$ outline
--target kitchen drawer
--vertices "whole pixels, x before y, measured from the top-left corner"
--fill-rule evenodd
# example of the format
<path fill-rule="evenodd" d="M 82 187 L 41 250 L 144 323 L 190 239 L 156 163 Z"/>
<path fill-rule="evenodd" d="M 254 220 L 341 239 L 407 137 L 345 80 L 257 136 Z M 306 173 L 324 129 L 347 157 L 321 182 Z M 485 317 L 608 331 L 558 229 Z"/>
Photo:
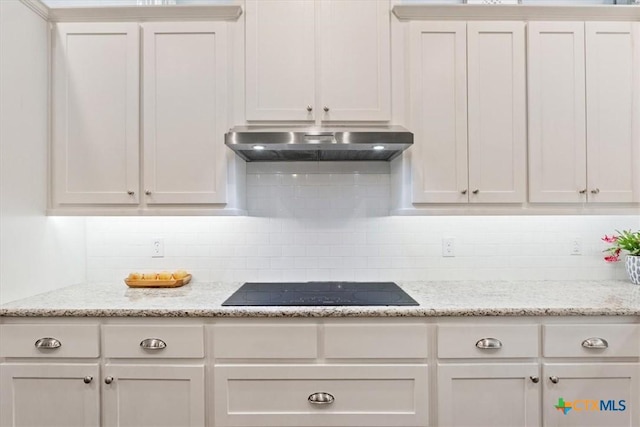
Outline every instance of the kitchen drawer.
<path fill-rule="evenodd" d="M 294 426 L 298 427 L 309 426 L 425 426 L 428 421 L 427 365 L 217 365 L 214 369 L 215 393 L 215 426 Z M 331 394 L 335 400 L 329 404 L 311 404 L 308 397 L 319 392 Z"/>
<path fill-rule="evenodd" d="M 544 325 L 543 351 L 545 357 L 640 357 L 640 325 L 603 325 Z M 583 346 L 583 342 L 591 338 L 599 338 L 607 341 L 607 348 L 589 348 Z"/>
<path fill-rule="evenodd" d="M 25 325 L 11 324 L 9 325 L 0 325 L 0 357 L 25 357 L 82 358 L 93 358 L 99 356 L 99 328 L 97 324 L 83 325 L 57 324 L 33 324 Z M 56 348 L 36 348 L 36 342 L 43 338 L 52 338 L 58 341 L 60 346 Z"/>
<path fill-rule="evenodd" d="M 324 353 L 326 358 L 426 358 L 428 350 L 428 330 L 426 325 L 421 325 L 408 323 L 404 324 L 395 324 L 382 323 L 378 324 L 363 324 L 359 325 L 349 324 L 327 324 L 324 328 Z"/>
<path fill-rule="evenodd" d="M 494 325 L 444 325 L 438 327 L 438 358 L 503 358 L 526 357 L 537 357 L 539 352 L 539 334 L 537 325 L 516 325 L 512 326 Z M 479 348 L 479 340 L 488 339 L 498 340 L 502 346 L 498 348 Z"/>
<path fill-rule="evenodd" d="M 216 325 L 213 329 L 213 353 L 216 358 L 263 359 L 281 358 L 288 359 L 311 359 L 317 357 L 317 325 L 304 325 L 284 324 L 280 325 L 255 324 L 253 325 Z"/>
<path fill-rule="evenodd" d="M 203 358 L 204 352 L 203 327 L 198 325 L 180 326 L 168 326 L 164 325 L 150 326 L 126 325 L 107 325 L 103 327 L 104 345 L 104 356 L 110 358 L 148 358 L 152 357 L 163 358 Z M 163 348 L 144 349 L 142 345 L 143 340 L 160 340 L 167 345 Z"/>

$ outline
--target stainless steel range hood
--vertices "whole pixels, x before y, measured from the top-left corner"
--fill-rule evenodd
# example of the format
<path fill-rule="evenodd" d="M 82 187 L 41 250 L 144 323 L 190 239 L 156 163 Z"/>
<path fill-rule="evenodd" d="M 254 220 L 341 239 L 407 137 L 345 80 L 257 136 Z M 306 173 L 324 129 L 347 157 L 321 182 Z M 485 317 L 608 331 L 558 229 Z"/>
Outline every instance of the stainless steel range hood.
<path fill-rule="evenodd" d="M 398 126 L 344 127 L 319 128 L 299 127 L 264 127 L 245 126 L 233 128 L 225 135 L 225 144 L 246 161 L 390 161 L 413 144 L 413 134 L 406 129 Z"/>

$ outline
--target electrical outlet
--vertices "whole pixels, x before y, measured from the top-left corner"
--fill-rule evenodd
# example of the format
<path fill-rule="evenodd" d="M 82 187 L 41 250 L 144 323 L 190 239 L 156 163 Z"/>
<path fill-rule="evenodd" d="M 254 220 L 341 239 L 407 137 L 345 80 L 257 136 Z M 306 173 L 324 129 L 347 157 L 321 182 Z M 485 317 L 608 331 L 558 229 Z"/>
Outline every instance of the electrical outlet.
<path fill-rule="evenodd" d="M 442 256 L 445 257 L 455 257 L 455 239 L 453 238 L 443 238 L 442 241 Z"/>
<path fill-rule="evenodd" d="M 160 238 L 156 238 L 152 240 L 151 252 L 151 256 L 155 258 L 160 258 L 164 257 L 164 239 Z"/>
<path fill-rule="evenodd" d="M 571 241 L 571 255 L 582 255 L 582 242 L 581 238 L 577 237 Z"/>

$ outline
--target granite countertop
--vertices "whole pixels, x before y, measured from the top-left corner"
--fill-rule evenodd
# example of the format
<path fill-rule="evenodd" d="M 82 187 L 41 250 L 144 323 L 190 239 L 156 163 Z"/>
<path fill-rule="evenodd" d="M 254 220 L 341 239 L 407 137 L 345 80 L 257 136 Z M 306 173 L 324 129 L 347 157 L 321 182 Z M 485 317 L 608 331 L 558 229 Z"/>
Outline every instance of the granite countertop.
<path fill-rule="evenodd" d="M 124 283 L 110 284 L 79 284 L 13 302 L 0 306 L 0 317 L 248 317 L 417 317 L 440 316 L 566 316 L 581 315 L 640 316 L 640 287 L 624 281 L 463 281 L 445 282 L 415 282 L 398 284 L 421 305 L 410 307 L 372 307 L 368 306 L 336 307 L 222 307 L 221 303 L 239 287 L 240 283 L 194 283 L 178 288 L 153 289 L 127 288 Z"/>

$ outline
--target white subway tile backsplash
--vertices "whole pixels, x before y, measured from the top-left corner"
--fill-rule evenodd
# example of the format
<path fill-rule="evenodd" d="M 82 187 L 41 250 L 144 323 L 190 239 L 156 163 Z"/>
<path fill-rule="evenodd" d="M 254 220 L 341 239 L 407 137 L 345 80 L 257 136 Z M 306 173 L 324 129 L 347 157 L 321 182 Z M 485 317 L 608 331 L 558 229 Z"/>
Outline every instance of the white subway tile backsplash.
<path fill-rule="evenodd" d="M 389 164 L 366 162 L 362 164 L 275 163 L 247 164 L 248 217 L 87 217 L 87 276 L 89 281 L 97 282 L 121 280 L 131 271 L 189 269 L 198 281 L 417 280 L 609 279 L 625 277 L 623 264 L 609 265 L 602 260 L 602 251 L 606 246 L 599 238 L 617 229 L 640 228 L 640 219 L 636 216 L 436 216 L 389 217 Z M 150 241 L 158 237 L 165 238 L 165 258 L 150 258 Z M 445 237 L 455 238 L 455 258 L 441 257 L 442 241 Z M 582 240 L 582 256 L 571 255 L 571 242 L 575 237 Z"/>

